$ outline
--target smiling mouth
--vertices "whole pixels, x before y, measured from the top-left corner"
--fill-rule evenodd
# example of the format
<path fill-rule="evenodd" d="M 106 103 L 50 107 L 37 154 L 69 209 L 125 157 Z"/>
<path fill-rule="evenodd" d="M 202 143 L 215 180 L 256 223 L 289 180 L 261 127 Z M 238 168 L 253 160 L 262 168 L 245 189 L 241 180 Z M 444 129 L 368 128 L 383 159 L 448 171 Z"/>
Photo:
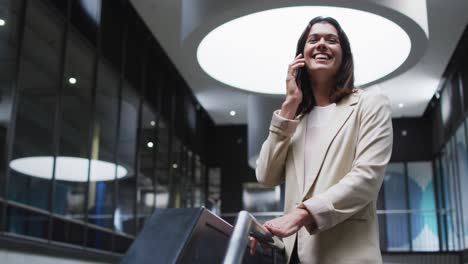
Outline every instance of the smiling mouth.
<path fill-rule="evenodd" d="M 316 60 L 327 60 L 331 59 L 331 56 L 327 54 L 317 54 L 312 57 Z"/>

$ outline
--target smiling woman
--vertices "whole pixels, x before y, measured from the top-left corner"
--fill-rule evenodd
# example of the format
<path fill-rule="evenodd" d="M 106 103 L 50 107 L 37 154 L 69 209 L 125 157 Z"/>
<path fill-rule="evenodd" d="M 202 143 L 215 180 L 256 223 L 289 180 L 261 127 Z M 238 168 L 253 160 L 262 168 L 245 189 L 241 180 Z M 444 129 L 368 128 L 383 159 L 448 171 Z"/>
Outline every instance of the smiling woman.
<path fill-rule="evenodd" d="M 263 226 L 274 235 L 283 238 L 289 263 L 382 263 L 382 257 L 379 248 L 376 207 L 376 198 L 382 183 L 385 168 L 390 159 L 393 139 L 390 107 L 388 98 L 358 89 L 354 86 L 354 69 L 353 56 L 347 35 L 335 19 L 328 17 L 316 17 L 309 22 L 297 42 L 296 56 L 288 67 L 286 78 L 286 96 L 279 110 L 273 112 L 269 134 L 262 147 L 257 161 L 256 176 L 259 182 L 270 187 L 285 183 L 285 209 L 284 215 L 266 222 Z M 253 240 L 251 248 L 255 249 L 256 240 Z"/>
<path fill-rule="evenodd" d="M 301 6 L 269 10 L 248 15 L 230 21 L 212 30 L 200 43 L 197 50 L 197 59 L 202 69 L 213 78 L 233 87 L 254 92 L 270 94 L 284 94 L 284 88 L 281 86 L 284 66 L 288 64 L 292 56 L 290 52 L 295 46 L 294 40 L 300 33 L 310 14 L 326 14 L 339 20 L 348 34 L 350 40 L 353 44 L 352 49 L 356 57 L 355 65 L 356 85 L 364 85 L 383 78 L 396 70 L 407 60 L 411 50 L 411 42 L 407 33 L 397 24 L 384 17 L 367 12 L 354 9 L 334 7 Z M 380 58 L 379 63 L 375 63 L 376 56 Z M 369 41 L 371 35 L 373 41 Z"/>

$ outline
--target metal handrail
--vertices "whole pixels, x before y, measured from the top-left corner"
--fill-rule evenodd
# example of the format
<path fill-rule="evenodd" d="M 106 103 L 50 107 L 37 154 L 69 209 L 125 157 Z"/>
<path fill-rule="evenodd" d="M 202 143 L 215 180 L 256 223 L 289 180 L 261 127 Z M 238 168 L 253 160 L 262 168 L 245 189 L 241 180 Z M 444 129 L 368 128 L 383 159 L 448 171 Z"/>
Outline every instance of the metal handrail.
<path fill-rule="evenodd" d="M 280 239 L 274 236 L 253 217 L 249 212 L 245 211 L 241 211 L 238 215 L 236 223 L 228 245 L 227 251 L 224 260 L 223 264 L 239 264 L 241 263 L 246 249 L 249 242 L 249 235 L 254 237 L 261 242 L 268 244 L 275 249 L 280 251 L 284 251 L 284 245 Z"/>

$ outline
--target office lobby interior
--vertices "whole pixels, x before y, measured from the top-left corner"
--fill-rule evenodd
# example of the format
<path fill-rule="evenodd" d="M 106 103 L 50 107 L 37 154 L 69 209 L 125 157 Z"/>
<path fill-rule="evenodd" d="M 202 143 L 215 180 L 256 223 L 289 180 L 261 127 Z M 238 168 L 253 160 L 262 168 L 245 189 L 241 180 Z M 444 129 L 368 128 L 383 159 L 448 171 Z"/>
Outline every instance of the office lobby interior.
<path fill-rule="evenodd" d="M 384 263 L 435 263 L 451 264 L 468 263 L 468 0 L 348 0 L 270 0 L 0 0 L 0 259 L 0 263 L 138 263 L 131 259 L 137 254 L 158 263 L 235 263 L 226 261 L 235 247 L 230 237 L 243 219 L 250 226 L 284 215 L 285 186 L 267 187 L 257 182 L 255 168 L 261 145 L 267 136 L 272 114 L 284 102 L 286 70 L 294 55 L 297 40 L 309 21 L 316 16 L 331 16 L 338 20 L 349 37 L 354 55 L 356 86 L 368 93 L 383 94 L 390 99 L 393 129 L 393 150 L 377 200 L 377 211 L 380 245 Z M 282 248 L 274 246 L 255 258 L 249 256 L 245 237 L 236 263 L 285 263 Z M 192 237 L 201 224 L 186 219 L 198 219 L 224 236 L 209 233 L 201 239 Z M 211 253 L 212 261 L 205 260 Z"/>

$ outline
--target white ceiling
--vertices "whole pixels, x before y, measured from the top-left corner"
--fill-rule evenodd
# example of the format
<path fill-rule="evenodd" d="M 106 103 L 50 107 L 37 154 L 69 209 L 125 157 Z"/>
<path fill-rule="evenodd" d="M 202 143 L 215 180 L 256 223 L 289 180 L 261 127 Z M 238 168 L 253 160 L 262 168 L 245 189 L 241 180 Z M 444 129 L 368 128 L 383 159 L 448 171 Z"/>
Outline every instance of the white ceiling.
<path fill-rule="evenodd" d="M 238 17 L 264 10 L 286 6 L 324 4 L 349 7 L 379 13 L 402 25 L 414 20 L 420 27 L 417 45 L 412 51 L 414 55 L 400 69 L 369 88 L 378 90 L 388 96 L 392 103 L 394 117 L 417 117 L 422 115 L 429 101 L 437 89 L 442 75 L 468 22 L 468 0 L 462 0 L 357 0 L 322 0 L 310 1 L 301 0 L 295 1 L 273 0 L 266 1 L 255 0 L 130 0 L 163 48 L 184 78 L 201 104 L 208 112 L 216 125 L 229 124 L 247 124 L 247 99 L 250 92 L 240 90 L 221 83 L 208 76 L 201 68 L 196 60 L 196 50 L 203 37 L 210 31 L 223 23 Z M 229 115 L 229 110 L 235 110 L 238 114 L 233 117 Z M 425 42 L 421 42 L 420 32 L 424 32 Z M 405 107 L 397 107 L 401 102 Z M 317 15 L 311 15 L 310 19 Z"/>

